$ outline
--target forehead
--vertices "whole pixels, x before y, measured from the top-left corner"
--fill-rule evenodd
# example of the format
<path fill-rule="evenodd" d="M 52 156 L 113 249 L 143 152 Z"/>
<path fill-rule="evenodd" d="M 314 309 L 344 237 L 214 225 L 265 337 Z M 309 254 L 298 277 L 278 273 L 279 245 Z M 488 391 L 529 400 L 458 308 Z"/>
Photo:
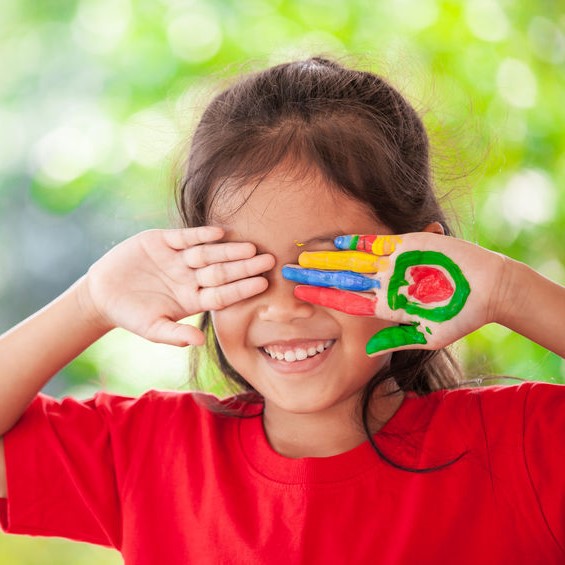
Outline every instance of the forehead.
<path fill-rule="evenodd" d="M 257 183 L 232 190 L 228 187 L 224 195 L 217 199 L 211 214 L 212 223 L 222 225 L 226 230 L 226 241 L 252 241 L 260 250 L 277 254 L 289 249 L 296 249 L 297 243 L 311 243 L 330 242 L 338 235 L 352 233 L 386 233 L 390 231 L 377 220 L 369 207 L 358 201 L 341 193 L 318 175 L 311 174 L 305 175 L 289 174 L 283 170 L 275 172 Z"/>

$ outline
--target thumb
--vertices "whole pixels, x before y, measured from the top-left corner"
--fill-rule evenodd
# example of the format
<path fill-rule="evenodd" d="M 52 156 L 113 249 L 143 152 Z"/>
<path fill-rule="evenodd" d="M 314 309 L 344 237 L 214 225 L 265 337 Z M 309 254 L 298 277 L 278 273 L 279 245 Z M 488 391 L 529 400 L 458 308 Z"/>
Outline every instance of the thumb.
<path fill-rule="evenodd" d="M 428 344 L 425 334 L 418 328 L 419 322 L 413 322 L 408 325 L 400 325 L 384 328 L 371 337 L 366 346 L 367 355 L 371 356 L 392 350 L 396 350 L 408 348 L 411 346 Z"/>
<path fill-rule="evenodd" d="M 182 347 L 190 345 L 203 345 L 205 341 L 205 337 L 202 331 L 191 325 L 174 322 L 167 318 L 160 318 L 149 328 L 145 336 L 148 340 L 158 343 L 162 343 Z"/>

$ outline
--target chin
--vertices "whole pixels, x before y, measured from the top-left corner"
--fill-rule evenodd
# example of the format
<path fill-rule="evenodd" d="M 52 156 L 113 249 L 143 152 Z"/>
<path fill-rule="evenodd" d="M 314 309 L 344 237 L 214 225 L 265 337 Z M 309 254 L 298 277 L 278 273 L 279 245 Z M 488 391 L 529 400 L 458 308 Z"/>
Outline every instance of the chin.
<path fill-rule="evenodd" d="M 303 415 L 307 415 L 320 414 L 331 411 L 339 406 L 343 407 L 346 403 L 348 405 L 356 401 L 362 391 L 358 391 L 358 393 L 354 393 L 354 398 L 352 395 L 331 397 L 322 397 L 318 394 L 313 395 L 311 394 L 289 395 L 267 398 L 265 400 L 266 405 L 270 404 L 276 405 L 278 409 L 290 414 Z"/>

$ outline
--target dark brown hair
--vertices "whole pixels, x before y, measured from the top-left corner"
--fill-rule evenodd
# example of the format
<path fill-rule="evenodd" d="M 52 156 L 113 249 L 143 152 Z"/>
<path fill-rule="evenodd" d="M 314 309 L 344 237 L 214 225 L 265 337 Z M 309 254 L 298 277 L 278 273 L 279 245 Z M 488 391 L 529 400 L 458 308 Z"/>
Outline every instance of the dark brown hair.
<path fill-rule="evenodd" d="M 184 223 L 188 227 L 204 225 L 209 222 L 210 210 L 217 196 L 244 184 L 258 183 L 281 163 L 293 163 L 302 174 L 308 169 L 321 173 L 330 186 L 364 203 L 377 218 L 395 233 L 417 232 L 433 221 L 441 222 L 447 236 L 451 232 L 434 191 L 430 166 L 428 137 L 421 119 L 404 97 L 383 78 L 372 73 L 347 68 L 336 62 L 321 57 L 278 65 L 246 76 L 214 98 L 207 107 L 195 131 L 185 168 L 177 186 L 177 204 Z M 374 447 L 368 424 L 371 397 L 380 383 L 392 377 L 400 390 L 424 394 L 440 388 L 451 388 L 459 382 L 458 365 L 447 351 L 408 350 L 393 353 L 391 363 L 376 374 L 366 386 L 361 403 L 361 420 Z M 207 333 L 208 356 L 240 390 L 254 390 L 231 366 L 223 354 L 214 335 L 209 314 L 205 313 L 200 327 Z M 200 352 L 193 347 L 192 377 L 197 375 Z"/>

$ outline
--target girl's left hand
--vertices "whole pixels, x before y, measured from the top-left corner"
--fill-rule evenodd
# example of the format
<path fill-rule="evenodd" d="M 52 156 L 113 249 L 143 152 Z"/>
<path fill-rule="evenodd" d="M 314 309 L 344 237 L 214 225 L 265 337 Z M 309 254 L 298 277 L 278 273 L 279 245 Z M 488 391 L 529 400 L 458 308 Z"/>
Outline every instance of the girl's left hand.
<path fill-rule="evenodd" d="M 380 331 L 367 342 L 367 355 L 406 349 L 438 349 L 448 345 L 488 323 L 496 321 L 505 296 L 504 277 L 505 257 L 463 240 L 425 232 L 398 235 L 350 235 L 336 237 L 334 244 L 340 251 L 304 252 L 299 256 L 299 266 L 283 266 L 283 277 L 302 284 L 295 287 L 294 293 L 297 298 L 354 315 L 373 316 L 396 324 Z"/>

